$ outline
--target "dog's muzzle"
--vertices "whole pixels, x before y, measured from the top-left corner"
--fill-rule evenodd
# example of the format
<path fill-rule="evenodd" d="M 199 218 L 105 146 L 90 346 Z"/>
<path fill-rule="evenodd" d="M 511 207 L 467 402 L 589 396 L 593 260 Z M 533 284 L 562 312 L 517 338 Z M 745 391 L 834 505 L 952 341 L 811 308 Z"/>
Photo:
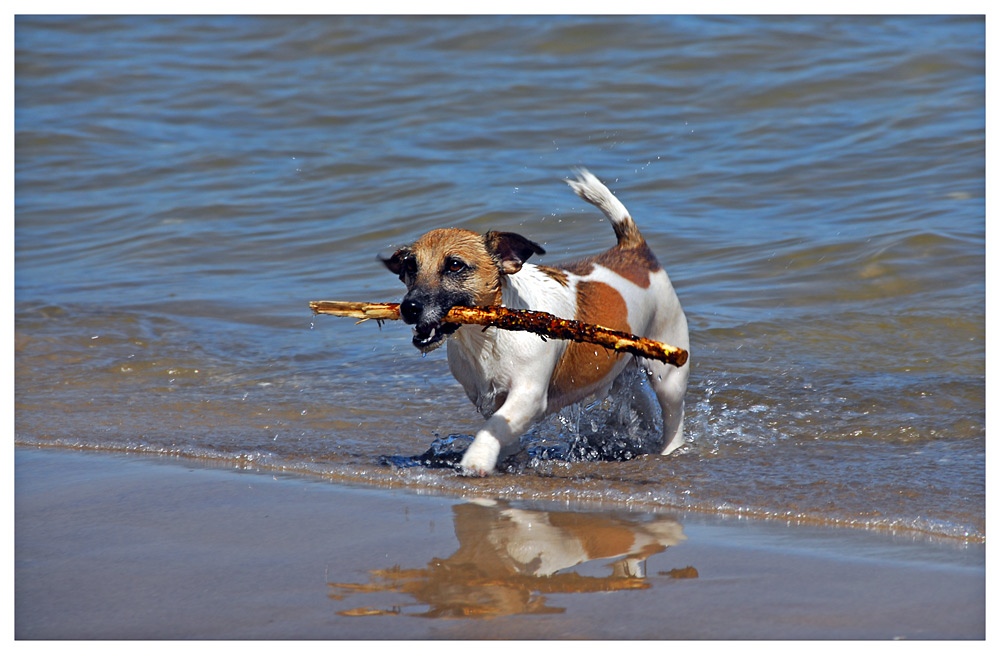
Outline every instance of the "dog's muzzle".
<path fill-rule="evenodd" d="M 443 322 L 439 319 L 447 312 L 431 311 L 421 301 L 411 298 L 406 298 L 400 305 L 400 313 L 405 323 L 414 325 L 412 342 L 414 346 L 424 353 L 430 352 L 441 345 L 447 337 L 455 332 L 460 326 L 459 324 Z"/>

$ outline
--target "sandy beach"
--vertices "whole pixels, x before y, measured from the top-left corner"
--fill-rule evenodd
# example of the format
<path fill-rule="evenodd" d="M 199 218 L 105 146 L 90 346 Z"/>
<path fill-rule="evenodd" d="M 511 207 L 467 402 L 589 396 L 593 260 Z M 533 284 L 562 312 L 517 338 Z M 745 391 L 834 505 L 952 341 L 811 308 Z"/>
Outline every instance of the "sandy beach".
<path fill-rule="evenodd" d="M 636 514 L 611 507 L 592 508 L 491 499 L 454 498 L 334 484 L 320 479 L 211 468 L 194 461 L 19 447 L 15 455 L 15 638 L 22 639 L 983 639 L 985 635 L 985 547 L 850 529 L 801 526 L 693 515 Z"/>

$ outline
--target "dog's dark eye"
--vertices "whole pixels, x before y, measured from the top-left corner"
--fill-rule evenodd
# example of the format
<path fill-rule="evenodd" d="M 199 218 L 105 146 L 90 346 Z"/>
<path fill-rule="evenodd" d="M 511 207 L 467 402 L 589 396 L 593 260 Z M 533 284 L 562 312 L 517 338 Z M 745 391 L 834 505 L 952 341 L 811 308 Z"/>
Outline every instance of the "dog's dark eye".
<path fill-rule="evenodd" d="M 462 271 L 466 269 L 466 264 L 460 260 L 456 258 L 448 258 L 445 262 L 445 271 L 452 273 L 457 273 Z"/>
<path fill-rule="evenodd" d="M 416 274 L 418 266 L 415 258 L 411 256 L 405 259 L 403 263 L 404 271 L 409 274 Z"/>

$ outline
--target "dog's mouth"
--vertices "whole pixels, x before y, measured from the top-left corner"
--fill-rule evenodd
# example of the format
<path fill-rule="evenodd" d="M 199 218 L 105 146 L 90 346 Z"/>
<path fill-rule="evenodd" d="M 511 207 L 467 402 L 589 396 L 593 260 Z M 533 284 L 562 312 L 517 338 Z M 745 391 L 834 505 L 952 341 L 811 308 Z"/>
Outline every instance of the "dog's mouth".
<path fill-rule="evenodd" d="M 423 353 L 429 352 L 440 346 L 446 338 L 455 332 L 460 326 L 458 323 L 436 323 L 424 325 L 419 325 L 413 328 L 413 333 L 412 344 Z"/>

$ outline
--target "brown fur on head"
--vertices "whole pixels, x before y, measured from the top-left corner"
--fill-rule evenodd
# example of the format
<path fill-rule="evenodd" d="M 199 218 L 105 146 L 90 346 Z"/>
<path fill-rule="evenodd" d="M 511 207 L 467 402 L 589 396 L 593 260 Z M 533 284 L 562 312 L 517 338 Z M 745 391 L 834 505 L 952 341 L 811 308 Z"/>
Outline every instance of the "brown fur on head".
<path fill-rule="evenodd" d="M 532 254 L 545 254 L 541 246 L 515 233 L 491 231 L 483 235 L 464 229 L 438 229 L 427 233 L 411 246 L 401 248 L 388 258 L 382 258 L 383 263 L 407 285 L 407 291 L 400 306 L 401 316 L 406 323 L 414 325 L 413 345 L 425 353 L 440 345 L 446 337 L 458 329 L 459 325 L 441 322 L 448 311 L 454 306 L 483 306 L 500 304 L 500 276 L 517 273 Z"/>

